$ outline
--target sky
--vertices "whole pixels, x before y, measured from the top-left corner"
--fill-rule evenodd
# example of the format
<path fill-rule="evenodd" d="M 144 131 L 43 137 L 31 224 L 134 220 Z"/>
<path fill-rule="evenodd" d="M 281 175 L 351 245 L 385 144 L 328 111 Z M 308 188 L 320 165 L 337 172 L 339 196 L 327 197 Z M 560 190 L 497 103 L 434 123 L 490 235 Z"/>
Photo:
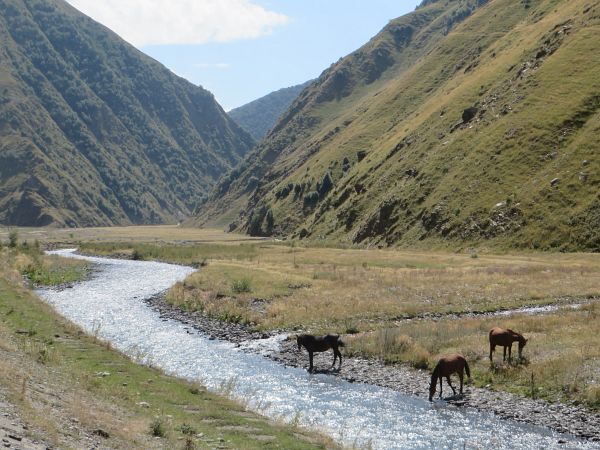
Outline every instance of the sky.
<path fill-rule="evenodd" d="M 420 0 L 102 0 L 66 0 L 76 8 L 110 28 L 126 40 L 165 65 L 175 73 L 211 91 L 226 110 L 240 106 L 278 89 L 299 84 L 316 77 L 333 63 L 360 47 L 381 30 L 390 20 L 414 10 Z"/>

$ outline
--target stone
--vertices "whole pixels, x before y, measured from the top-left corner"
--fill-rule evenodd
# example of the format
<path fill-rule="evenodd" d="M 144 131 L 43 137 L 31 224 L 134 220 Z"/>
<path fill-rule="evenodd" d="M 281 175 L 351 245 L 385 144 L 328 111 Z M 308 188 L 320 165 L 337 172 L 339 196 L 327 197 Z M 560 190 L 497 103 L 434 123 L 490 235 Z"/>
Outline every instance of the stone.
<path fill-rule="evenodd" d="M 97 429 L 93 431 L 93 434 L 101 437 L 107 439 L 110 437 L 109 433 L 105 431 L 102 429 Z"/>
<path fill-rule="evenodd" d="M 559 184 L 560 182 L 560 178 L 555 178 L 550 182 L 551 186 L 555 186 Z"/>
<path fill-rule="evenodd" d="M 476 107 L 471 107 L 464 110 L 462 116 L 462 120 L 464 125 L 465 124 L 471 122 L 476 116 L 479 111 L 480 110 Z"/>

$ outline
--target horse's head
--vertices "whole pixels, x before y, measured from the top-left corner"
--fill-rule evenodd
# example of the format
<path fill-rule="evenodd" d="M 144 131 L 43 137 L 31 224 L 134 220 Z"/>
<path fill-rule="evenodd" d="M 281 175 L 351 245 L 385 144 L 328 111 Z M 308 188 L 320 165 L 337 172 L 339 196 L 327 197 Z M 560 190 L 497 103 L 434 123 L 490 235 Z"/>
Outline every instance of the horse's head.
<path fill-rule="evenodd" d="M 431 402 L 433 401 L 433 397 L 436 392 L 436 389 L 437 381 L 430 383 L 429 394 L 429 401 Z"/>
<path fill-rule="evenodd" d="M 528 341 L 528 340 L 521 336 L 521 340 L 520 338 L 519 340 L 518 346 L 519 358 L 522 358 L 522 351 Z"/>

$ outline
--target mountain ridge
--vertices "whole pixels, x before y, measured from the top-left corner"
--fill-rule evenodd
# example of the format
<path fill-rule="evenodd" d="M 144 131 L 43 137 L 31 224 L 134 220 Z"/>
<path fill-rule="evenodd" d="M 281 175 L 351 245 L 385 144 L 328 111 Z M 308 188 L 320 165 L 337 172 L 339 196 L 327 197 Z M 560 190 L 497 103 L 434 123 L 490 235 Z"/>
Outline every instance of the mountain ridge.
<path fill-rule="evenodd" d="M 465 246 L 474 245 L 546 249 L 600 249 L 598 232 L 598 163 L 593 149 L 598 147 L 598 80 L 592 74 L 600 69 L 600 61 L 589 45 L 598 41 L 599 3 L 539 0 L 471 2 L 457 0 L 452 2 L 424 2 L 415 12 L 394 21 L 360 50 L 332 66 L 292 105 L 268 137 L 235 172 L 221 181 L 213 193 L 241 208 L 235 211 L 209 200 L 199 210 L 197 224 L 236 218 L 230 228 L 239 228 L 251 234 L 304 238 L 353 245 Z"/>
<path fill-rule="evenodd" d="M 264 138 L 277 122 L 278 118 L 284 113 L 303 90 L 311 84 L 313 80 L 290 87 L 277 90 L 266 95 L 249 103 L 229 111 L 229 116 L 245 130 L 249 132 L 254 139 L 259 142 Z"/>
<path fill-rule="evenodd" d="M 0 71 L 0 223 L 15 225 L 37 225 L 80 226 L 176 222 L 189 215 L 199 197 L 209 190 L 220 176 L 237 164 L 253 144 L 253 139 L 228 117 L 209 92 L 178 77 L 154 60 L 128 44 L 108 29 L 82 14 L 62 0 L 0 0 L 0 53 L 3 57 Z"/>

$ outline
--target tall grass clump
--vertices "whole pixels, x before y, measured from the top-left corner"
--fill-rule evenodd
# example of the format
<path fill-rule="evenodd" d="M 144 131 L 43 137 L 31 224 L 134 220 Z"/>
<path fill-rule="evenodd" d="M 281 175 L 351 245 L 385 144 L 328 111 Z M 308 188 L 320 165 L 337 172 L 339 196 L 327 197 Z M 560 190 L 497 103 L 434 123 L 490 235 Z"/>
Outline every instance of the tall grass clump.
<path fill-rule="evenodd" d="M 431 356 L 429 352 L 409 336 L 394 328 L 383 328 L 371 333 L 359 336 L 350 341 L 349 348 L 350 352 L 355 354 L 376 356 L 386 363 L 394 363 L 405 362 L 411 364 L 414 368 L 426 369 L 429 365 L 429 359 Z"/>
<path fill-rule="evenodd" d="M 12 248 L 16 248 L 18 245 L 18 233 L 16 230 L 12 230 L 9 234 L 9 247 Z"/>
<path fill-rule="evenodd" d="M 153 437 L 157 437 L 164 438 L 166 435 L 166 430 L 163 421 L 159 418 L 155 418 L 155 419 L 150 425 L 150 433 Z"/>
<path fill-rule="evenodd" d="M 246 278 L 241 278 L 243 279 L 237 279 L 232 281 L 231 285 L 231 289 L 233 293 L 237 294 L 250 293 L 252 292 L 252 288 L 250 279 Z"/>

